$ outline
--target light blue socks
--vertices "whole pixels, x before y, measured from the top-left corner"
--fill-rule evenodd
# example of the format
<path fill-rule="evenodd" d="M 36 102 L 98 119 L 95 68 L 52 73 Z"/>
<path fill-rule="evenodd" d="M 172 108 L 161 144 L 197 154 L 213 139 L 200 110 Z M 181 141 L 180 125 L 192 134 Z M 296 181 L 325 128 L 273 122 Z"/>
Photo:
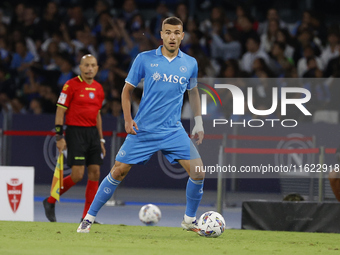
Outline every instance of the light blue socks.
<path fill-rule="evenodd" d="M 186 199 L 187 199 L 185 215 L 191 217 L 195 217 L 198 207 L 203 195 L 203 186 L 204 180 L 194 180 L 189 177 L 187 184 L 186 191 Z"/>
<path fill-rule="evenodd" d="M 109 173 L 106 178 L 104 178 L 99 187 L 96 195 L 92 203 L 88 212 L 88 214 L 95 217 L 101 208 L 112 196 L 117 187 L 120 183 L 120 181 L 118 181 L 112 178 L 111 173 Z"/>

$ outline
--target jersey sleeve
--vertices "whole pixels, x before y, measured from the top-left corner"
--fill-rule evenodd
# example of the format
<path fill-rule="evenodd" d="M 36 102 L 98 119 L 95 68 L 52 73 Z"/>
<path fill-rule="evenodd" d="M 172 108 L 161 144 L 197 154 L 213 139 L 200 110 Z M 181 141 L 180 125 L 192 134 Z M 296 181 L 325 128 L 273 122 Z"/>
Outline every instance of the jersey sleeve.
<path fill-rule="evenodd" d="M 101 90 L 102 97 L 101 104 L 101 108 L 99 109 L 102 109 L 105 98 L 105 94 L 104 90 L 102 86 L 100 86 Z"/>
<path fill-rule="evenodd" d="M 143 58 L 141 54 L 138 54 L 133 63 L 126 79 L 124 81 L 134 86 L 135 87 L 137 86 L 141 79 L 145 77 L 145 71 L 143 62 Z"/>
<path fill-rule="evenodd" d="M 190 80 L 187 86 L 187 90 L 190 90 L 197 86 L 197 81 L 198 71 L 198 67 L 197 62 L 195 59 L 195 64 L 193 69 L 192 74 L 190 78 Z"/>
<path fill-rule="evenodd" d="M 65 83 L 58 99 L 57 104 L 59 106 L 66 108 L 68 108 L 70 104 L 71 100 L 73 96 L 73 92 L 72 87 L 68 85 L 68 81 L 67 83 Z"/>

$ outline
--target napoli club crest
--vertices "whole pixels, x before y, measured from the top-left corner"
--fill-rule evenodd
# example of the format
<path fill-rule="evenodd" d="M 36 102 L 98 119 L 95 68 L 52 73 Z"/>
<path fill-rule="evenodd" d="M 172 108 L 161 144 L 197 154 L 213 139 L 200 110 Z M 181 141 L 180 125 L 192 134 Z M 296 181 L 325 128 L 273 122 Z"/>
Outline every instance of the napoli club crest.
<path fill-rule="evenodd" d="M 14 178 L 10 180 L 10 183 L 11 184 L 7 183 L 7 189 L 8 199 L 13 212 L 15 213 L 19 207 L 21 199 L 22 191 L 22 187 L 23 183 L 19 184 L 19 179 L 15 178 Z"/>
<path fill-rule="evenodd" d="M 127 153 L 123 150 L 120 150 L 118 153 L 118 154 L 120 157 L 124 157 L 126 154 Z"/>
<path fill-rule="evenodd" d="M 181 66 L 180 69 L 181 72 L 184 73 L 187 71 L 187 67 L 185 66 Z"/>
<path fill-rule="evenodd" d="M 95 96 L 93 92 L 90 92 L 89 95 L 89 96 L 92 100 Z"/>

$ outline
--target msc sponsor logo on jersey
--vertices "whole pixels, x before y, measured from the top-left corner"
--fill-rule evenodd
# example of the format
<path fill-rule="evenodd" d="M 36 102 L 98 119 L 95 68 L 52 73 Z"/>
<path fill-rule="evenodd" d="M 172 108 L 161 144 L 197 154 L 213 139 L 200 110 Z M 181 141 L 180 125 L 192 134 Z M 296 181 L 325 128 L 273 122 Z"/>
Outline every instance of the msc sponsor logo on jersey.
<path fill-rule="evenodd" d="M 152 76 L 153 80 L 157 82 L 157 81 L 162 80 L 164 82 L 176 83 L 185 84 L 186 82 L 186 77 L 181 77 L 177 75 L 170 75 L 164 74 L 162 75 L 157 72 L 155 72 Z"/>
<path fill-rule="evenodd" d="M 157 82 L 158 81 L 161 79 L 161 75 L 157 72 L 155 72 L 152 76 L 153 80 Z"/>

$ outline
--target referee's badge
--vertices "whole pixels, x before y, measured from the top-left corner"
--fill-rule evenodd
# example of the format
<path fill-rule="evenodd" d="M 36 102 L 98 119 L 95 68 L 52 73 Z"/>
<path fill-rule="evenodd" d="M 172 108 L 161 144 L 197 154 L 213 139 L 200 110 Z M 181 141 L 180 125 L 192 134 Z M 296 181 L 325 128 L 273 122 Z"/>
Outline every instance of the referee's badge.
<path fill-rule="evenodd" d="M 58 103 L 61 104 L 65 104 L 67 96 L 68 95 L 64 93 L 60 93 L 60 95 L 58 99 Z"/>
<path fill-rule="evenodd" d="M 95 96 L 93 92 L 90 92 L 89 95 L 89 96 L 92 100 Z"/>

